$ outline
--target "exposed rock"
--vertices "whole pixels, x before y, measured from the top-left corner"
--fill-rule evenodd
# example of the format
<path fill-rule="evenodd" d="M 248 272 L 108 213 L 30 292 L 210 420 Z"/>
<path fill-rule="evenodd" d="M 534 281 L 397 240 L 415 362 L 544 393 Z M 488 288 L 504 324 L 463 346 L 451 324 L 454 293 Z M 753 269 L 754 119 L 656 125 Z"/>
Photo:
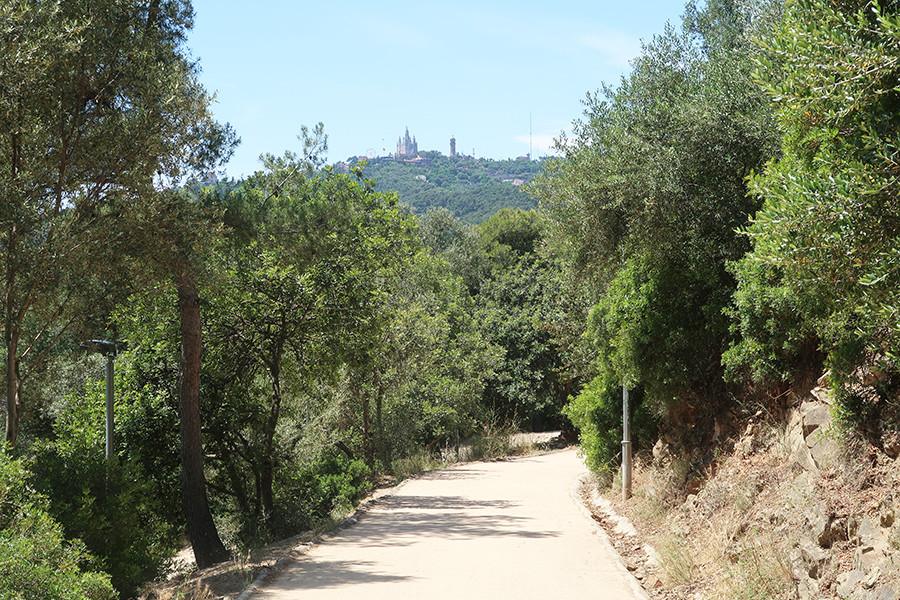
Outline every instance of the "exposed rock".
<path fill-rule="evenodd" d="M 865 576 L 864 572 L 857 570 L 852 570 L 852 571 L 840 574 L 837 578 L 837 593 L 840 598 L 846 599 L 851 597 L 851 595 L 862 582 Z"/>
<path fill-rule="evenodd" d="M 821 547 L 830 547 L 830 543 L 826 543 L 830 532 L 830 516 L 826 514 L 822 506 L 814 504 L 807 507 L 804 516 L 810 528 L 810 532 Z"/>
<path fill-rule="evenodd" d="M 821 384 L 814 388 L 810 392 L 811 395 L 819 401 L 826 404 L 831 404 L 833 400 L 832 392 L 828 387 Z"/>
<path fill-rule="evenodd" d="M 855 540 L 860 545 L 876 545 L 882 541 L 882 533 L 878 525 L 872 518 L 866 517 L 861 517 L 855 527 Z"/>
<path fill-rule="evenodd" d="M 885 499 L 879 504 L 879 515 L 880 523 L 883 528 L 889 528 L 895 523 L 896 509 L 892 501 Z"/>
<path fill-rule="evenodd" d="M 841 452 L 839 444 L 833 437 L 827 429 L 819 428 L 812 432 L 806 440 L 807 445 L 812 459 L 818 469 L 823 470 L 839 465 L 841 457 Z"/>
<path fill-rule="evenodd" d="M 803 433 L 805 438 L 818 429 L 830 426 L 832 421 L 830 410 L 827 405 L 819 402 L 807 401 L 801 405 L 800 410 L 803 422 Z"/>
<path fill-rule="evenodd" d="M 800 411 L 797 409 L 793 409 L 790 413 L 786 429 L 786 440 L 789 450 L 792 451 L 796 448 L 801 446 L 805 446 L 802 425 L 802 417 Z"/>
<path fill-rule="evenodd" d="M 818 579 L 820 575 L 822 566 L 828 559 L 828 553 L 815 543 L 808 539 L 804 539 L 799 544 L 797 548 L 798 555 L 804 566 L 804 570 L 809 577 L 813 579 Z"/>
<path fill-rule="evenodd" d="M 873 588 L 878 581 L 881 575 L 881 571 L 878 567 L 874 567 L 866 576 L 862 583 L 863 587 L 867 589 Z"/>
<path fill-rule="evenodd" d="M 794 449 L 790 457 L 790 461 L 799 465 L 806 471 L 817 474 L 819 471 L 809 449 L 801 438 L 800 442 Z"/>
<path fill-rule="evenodd" d="M 796 579 L 796 589 L 798 600 L 817 600 L 821 597 L 818 582 L 807 576 L 801 574 L 800 578 L 795 575 Z"/>
<path fill-rule="evenodd" d="M 838 518 L 830 517 L 827 524 L 821 532 L 818 538 L 819 545 L 824 548 L 831 548 L 835 542 L 848 540 L 848 529 L 846 519 L 842 518 Z"/>
<path fill-rule="evenodd" d="M 874 600 L 899 600 L 896 592 L 892 587 L 886 586 L 882 586 L 875 592 Z"/>

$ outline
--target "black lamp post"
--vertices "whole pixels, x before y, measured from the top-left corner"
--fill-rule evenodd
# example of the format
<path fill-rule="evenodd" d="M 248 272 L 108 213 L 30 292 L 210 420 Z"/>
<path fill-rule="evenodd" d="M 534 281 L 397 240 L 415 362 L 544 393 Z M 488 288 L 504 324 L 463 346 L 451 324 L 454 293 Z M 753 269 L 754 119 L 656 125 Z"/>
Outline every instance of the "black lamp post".
<path fill-rule="evenodd" d="M 127 342 L 93 339 L 81 344 L 81 348 L 101 354 L 107 357 L 106 370 L 106 408 L 105 431 L 105 456 L 107 460 L 111 460 L 113 455 L 114 447 L 114 361 L 119 352 L 127 349 Z"/>

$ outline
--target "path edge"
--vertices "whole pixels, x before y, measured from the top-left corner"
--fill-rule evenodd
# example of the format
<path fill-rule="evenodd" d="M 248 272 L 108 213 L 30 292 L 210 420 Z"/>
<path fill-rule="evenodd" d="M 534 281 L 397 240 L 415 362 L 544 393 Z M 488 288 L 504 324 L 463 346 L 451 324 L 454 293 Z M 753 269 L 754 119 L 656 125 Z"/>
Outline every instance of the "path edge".
<path fill-rule="evenodd" d="M 608 535 L 601 525 L 594 520 L 591 512 L 581 497 L 580 491 L 582 487 L 590 477 L 589 473 L 585 473 L 576 479 L 575 485 L 570 490 L 570 496 L 584 518 L 590 525 L 593 532 L 600 540 L 605 549 L 610 556 L 617 569 L 622 575 L 629 587 L 635 600 L 651 600 L 649 595 L 639 581 L 627 568 L 621 556 L 611 542 Z"/>

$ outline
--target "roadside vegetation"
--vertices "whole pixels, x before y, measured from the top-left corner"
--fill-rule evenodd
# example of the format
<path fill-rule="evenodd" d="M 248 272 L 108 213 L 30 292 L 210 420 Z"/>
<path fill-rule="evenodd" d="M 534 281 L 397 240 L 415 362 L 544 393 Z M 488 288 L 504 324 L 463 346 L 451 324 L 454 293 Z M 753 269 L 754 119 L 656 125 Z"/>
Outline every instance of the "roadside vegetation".
<path fill-rule="evenodd" d="M 563 157 L 552 162 L 533 187 L 548 223 L 550 244 L 559 249 L 575 285 L 584 285 L 593 303 L 585 329 L 593 357 L 593 378 L 564 410 L 579 428 L 589 461 L 596 470 L 610 472 L 616 461 L 621 385 L 636 389 L 636 443 L 647 450 L 659 436 L 685 449 L 700 448 L 732 414 L 756 409 L 792 389 L 800 391 L 826 371 L 842 417 L 863 427 L 876 447 L 884 447 L 898 427 L 898 304 L 900 293 L 900 197 L 897 192 L 897 99 L 898 19 L 894 4 L 760 1 L 736 3 L 723 0 L 687 6 L 683 22 L 648 41 L 621 84 L 587 96 L 585 117 L 577 122 L 572 138 L 559 140 Z"/>
<path fill-rule="evenodd" d="M 511 431 L 561 427 L 561 408 L 578 375 L 561 367 L 552 320 L 555 271 L 543 248 L 543 218 L 533 210 L 506 209 L 472 226 L 443 209 L 418 217 L 391 192 L 380 192 L 361 164 L 342 171 L 324 164 L 327 140 L 323 126 L 302 130 L 295 150 L 262 156 L 260 171 L 238 181 L 213 177 L 239 141 L 229 126 L 216 122 L 185 42 L 194 15 L 187 0 L 34 3 L 22 0 L 0 5 L 0 139 L 0 228 L 5 415 L 3 552 L 0 597 L 126 599 L 168 572 L 175 553 L 187 542 L 201 568 L 340 518 L 379 482 L 416 473 L 453 456 L 492 457 L 510 451 L 506 438 Z M 104 358 L 80 348 L 87 339 L 128 341 L 116 357 L 114 457 L 104 459 Z M 475 161 L 482 179 L 524 194 L 487 174 L 492 165 Z"/>
<path fill-rule="evenodd" d="M 638 452 L 634 499 L 617 507 L 632 517 L 658 551 L 656 576 L 641 570 L 649 589 L 660 586 L 660 597 L 809 598 L 894 596 L 898 584 L 895 552 L 889 542 L 898 507 L 895 493 L 900 442 L 900 196 L 898 187 L 900 16 L 896 2 L 751 1 L 714 0 L 687 4 L 682 21 L 647 41 L 627 77 L 586 97 L 584 114 L 532 187 L 546 219 L 549 245 L 558 249 L 573 287 L 584 287 L 591 306 L 583 335 L 591 358 L 588 380 L 563 410 L 578 429 L 585 456 L 603 488 L 617 496 L 623 384 L 632 389 L 635 447 Z"/>

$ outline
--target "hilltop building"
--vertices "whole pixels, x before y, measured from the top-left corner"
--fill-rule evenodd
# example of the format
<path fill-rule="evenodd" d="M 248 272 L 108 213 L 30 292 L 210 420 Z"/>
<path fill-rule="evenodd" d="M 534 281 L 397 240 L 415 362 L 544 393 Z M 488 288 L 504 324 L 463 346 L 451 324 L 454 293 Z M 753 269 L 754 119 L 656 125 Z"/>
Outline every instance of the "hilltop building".
<path fill-rule="evenodd" d="M 451 136 L 450 141 L 450 157 L 455 157 L 457 156 L 456 145 L 456 140 L 454 136 Z"/>
<path fill-rule="evenodd" d="M 398 138 L 395 156 L 397 158 L 408 158 L 415 157 L 418 153 L 418 144 L 414 135 L 411 139 L 407 126 L 404 137 Z"/>

